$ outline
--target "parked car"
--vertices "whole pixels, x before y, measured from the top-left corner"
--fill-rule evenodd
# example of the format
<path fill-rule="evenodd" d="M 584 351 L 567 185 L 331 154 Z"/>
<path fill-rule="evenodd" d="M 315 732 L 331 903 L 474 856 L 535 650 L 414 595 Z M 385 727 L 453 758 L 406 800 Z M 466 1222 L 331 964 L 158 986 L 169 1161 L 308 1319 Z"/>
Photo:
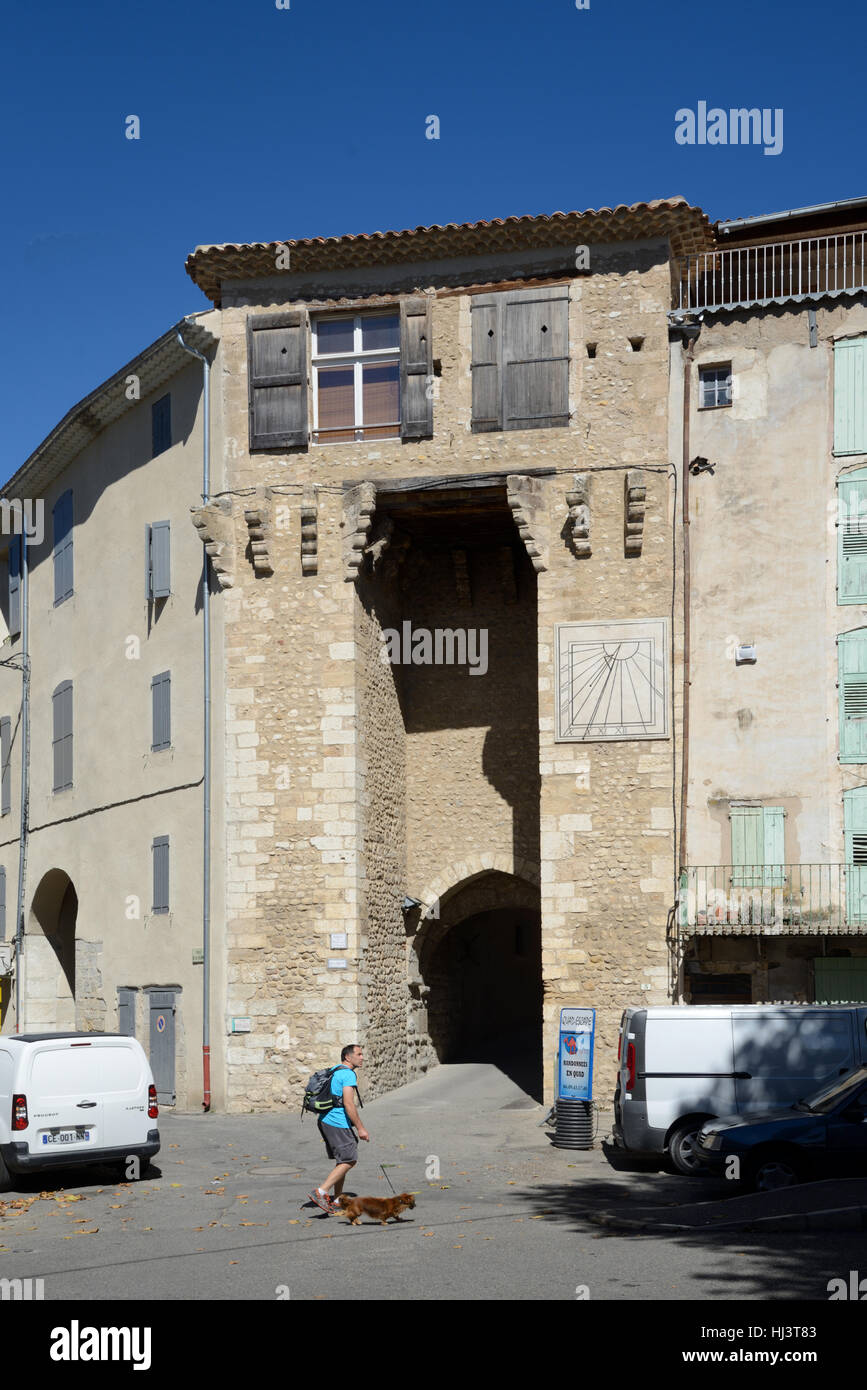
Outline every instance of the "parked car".
<path fill-rule="evenodd" d="M 786 1109 L 772 1111 L 762 1115 L 724 1117 L 704 1125 L 700 1133 L 696 1151 L 705 1169 L 716 1176 L 738 1175 L 745 1185 L 756 1190 L 770 1190 L 820 1178 L 867 1175 L 867 1066 L 862 1066 L 850 1075 L 815 1092 Z"/>
<path fill-rule="evenodd" d="M 784 1106 L 867 1063 L 867 1005 L 768 1005 L 667 1006 L 625 1009 L 621 1023 L 618 1081 L 614 1099 L 614 1140 L 617 1145 L 640 1156 L 666 1155 L 678 1173 L 693 1174 L 704 1171 L 696 1150 L 698 1133 L 707 1121 L 720 1116 L 755 1114 Z"/>
<path fill-rule="evenodd" d="M 122 1035 L 78 1032 L 0 1035 L 0 1189 L 8 1191 L 13 1175 L 81 1164 L 111 1163 L 124 1172 L 131 1156 L 141 1159 L 141 1172 L 160 1147 L 156 1090 L 147 1058 L 137 1039 Z"/>

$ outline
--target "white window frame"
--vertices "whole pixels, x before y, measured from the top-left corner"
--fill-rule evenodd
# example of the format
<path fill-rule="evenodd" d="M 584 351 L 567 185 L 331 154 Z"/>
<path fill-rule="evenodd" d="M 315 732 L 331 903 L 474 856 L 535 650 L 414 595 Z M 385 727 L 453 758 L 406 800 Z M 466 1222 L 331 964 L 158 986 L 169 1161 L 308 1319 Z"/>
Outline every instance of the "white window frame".
<path fill-rule="evenodd" d="M 353 429 L 355 442 L 375 442 L 400 437 L 401 421 L 383 422 L 366 426 L 358 421 L 363 421 L 363 366 L 378 361 L 388 365 L 394 363 L 398 369 L 399 418 L 400 414 L 400 310 L 398 305 L 378 311 L 349 314 L 322 315 L 312 320 L 312 348 L 311 361 L 313 380 L 313 446 L 353 442 L 348 440 L 319 439 L 319 369 L 325 367 L 352 367 L 354 372 L 354 426 L 330 427 L 320 432 L 327 436 Z M 342 321 L 353 323 L 353 351 L 349 354 L 331 354 L 319 352 L 318 328 L 321 323 Z M 362 322 L 385 317 L 396 317 L 398 324 L 398 347 L 362 350 Z M 380 430 L 386 427 L 394 427 L 394 435 L 365 435 L 365 430 Z"/>
<path fill-rule="evenodd" d="M 732 364 L 728 362 L 703 364 L 699 365 L 699 410 L 727 408 L 733 404 L 733 377 Z M 711 382 L 707 381 L 706 374 L 719 374 L 725 372 L 727 377 L 728 400 L 719 400 L 720 383 L 718 379 Z M 713 400 L 705 400 L 705 384 L 712 386 Z"/>

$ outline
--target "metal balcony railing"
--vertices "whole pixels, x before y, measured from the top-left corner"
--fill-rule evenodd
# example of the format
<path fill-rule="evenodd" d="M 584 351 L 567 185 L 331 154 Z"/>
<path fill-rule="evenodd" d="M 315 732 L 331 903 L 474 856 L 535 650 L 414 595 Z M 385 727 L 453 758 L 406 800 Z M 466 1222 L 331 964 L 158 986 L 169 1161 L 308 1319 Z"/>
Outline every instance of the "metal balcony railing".
<path fill-rule="evenodd" d="M 697 866 L 682 871 L 678 904 L 678 916 L 681 932 L 692 934 L 725 935 L 759 934 L 764 935 L 867 934 L 867 864 L 804 864 Z"/>
<path fill-rule="evenodd" d="M 862 232 L 746 247 L 734 247 L 690 256 L 680 261 L 679 309 L 689 311 L 748 306 L 857 291 L 867 287 L 867 232 Z"/>

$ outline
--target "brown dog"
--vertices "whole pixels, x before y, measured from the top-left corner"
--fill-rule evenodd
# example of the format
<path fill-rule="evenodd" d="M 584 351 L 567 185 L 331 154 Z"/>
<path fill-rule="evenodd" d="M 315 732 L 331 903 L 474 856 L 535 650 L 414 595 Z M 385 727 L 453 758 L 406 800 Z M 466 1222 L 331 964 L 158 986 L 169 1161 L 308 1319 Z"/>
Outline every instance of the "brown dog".
<path fill-rule="evenodd" d="M 406 1208 L 413 1209 L 415 1205 L 414 1196 L 408 1192 L 389 1198 L 365 1197 L 361 1196 L 351 1197 L 342 1194 L 338 1199 L 339 1204 L 348 1217 L 350 1224 L 358 1225 L 362 1214 L 370 1215 L 384 1226 L 391 1217 L 398 1223 L 401 1219 L 399 1213 Z"/>

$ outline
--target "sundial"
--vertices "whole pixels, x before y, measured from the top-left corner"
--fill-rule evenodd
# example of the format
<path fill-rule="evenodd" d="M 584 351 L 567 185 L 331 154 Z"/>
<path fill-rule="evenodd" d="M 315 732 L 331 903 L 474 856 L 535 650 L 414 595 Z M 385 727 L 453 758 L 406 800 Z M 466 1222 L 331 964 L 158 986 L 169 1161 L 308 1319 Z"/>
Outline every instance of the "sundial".
<path fill-rule="evenodd" d="M 557 741 L 595 741 L 664 738 L 668 737 L 668 624 L 666 619 L 558 624 L 556 628 L 557 694 Z"/>

